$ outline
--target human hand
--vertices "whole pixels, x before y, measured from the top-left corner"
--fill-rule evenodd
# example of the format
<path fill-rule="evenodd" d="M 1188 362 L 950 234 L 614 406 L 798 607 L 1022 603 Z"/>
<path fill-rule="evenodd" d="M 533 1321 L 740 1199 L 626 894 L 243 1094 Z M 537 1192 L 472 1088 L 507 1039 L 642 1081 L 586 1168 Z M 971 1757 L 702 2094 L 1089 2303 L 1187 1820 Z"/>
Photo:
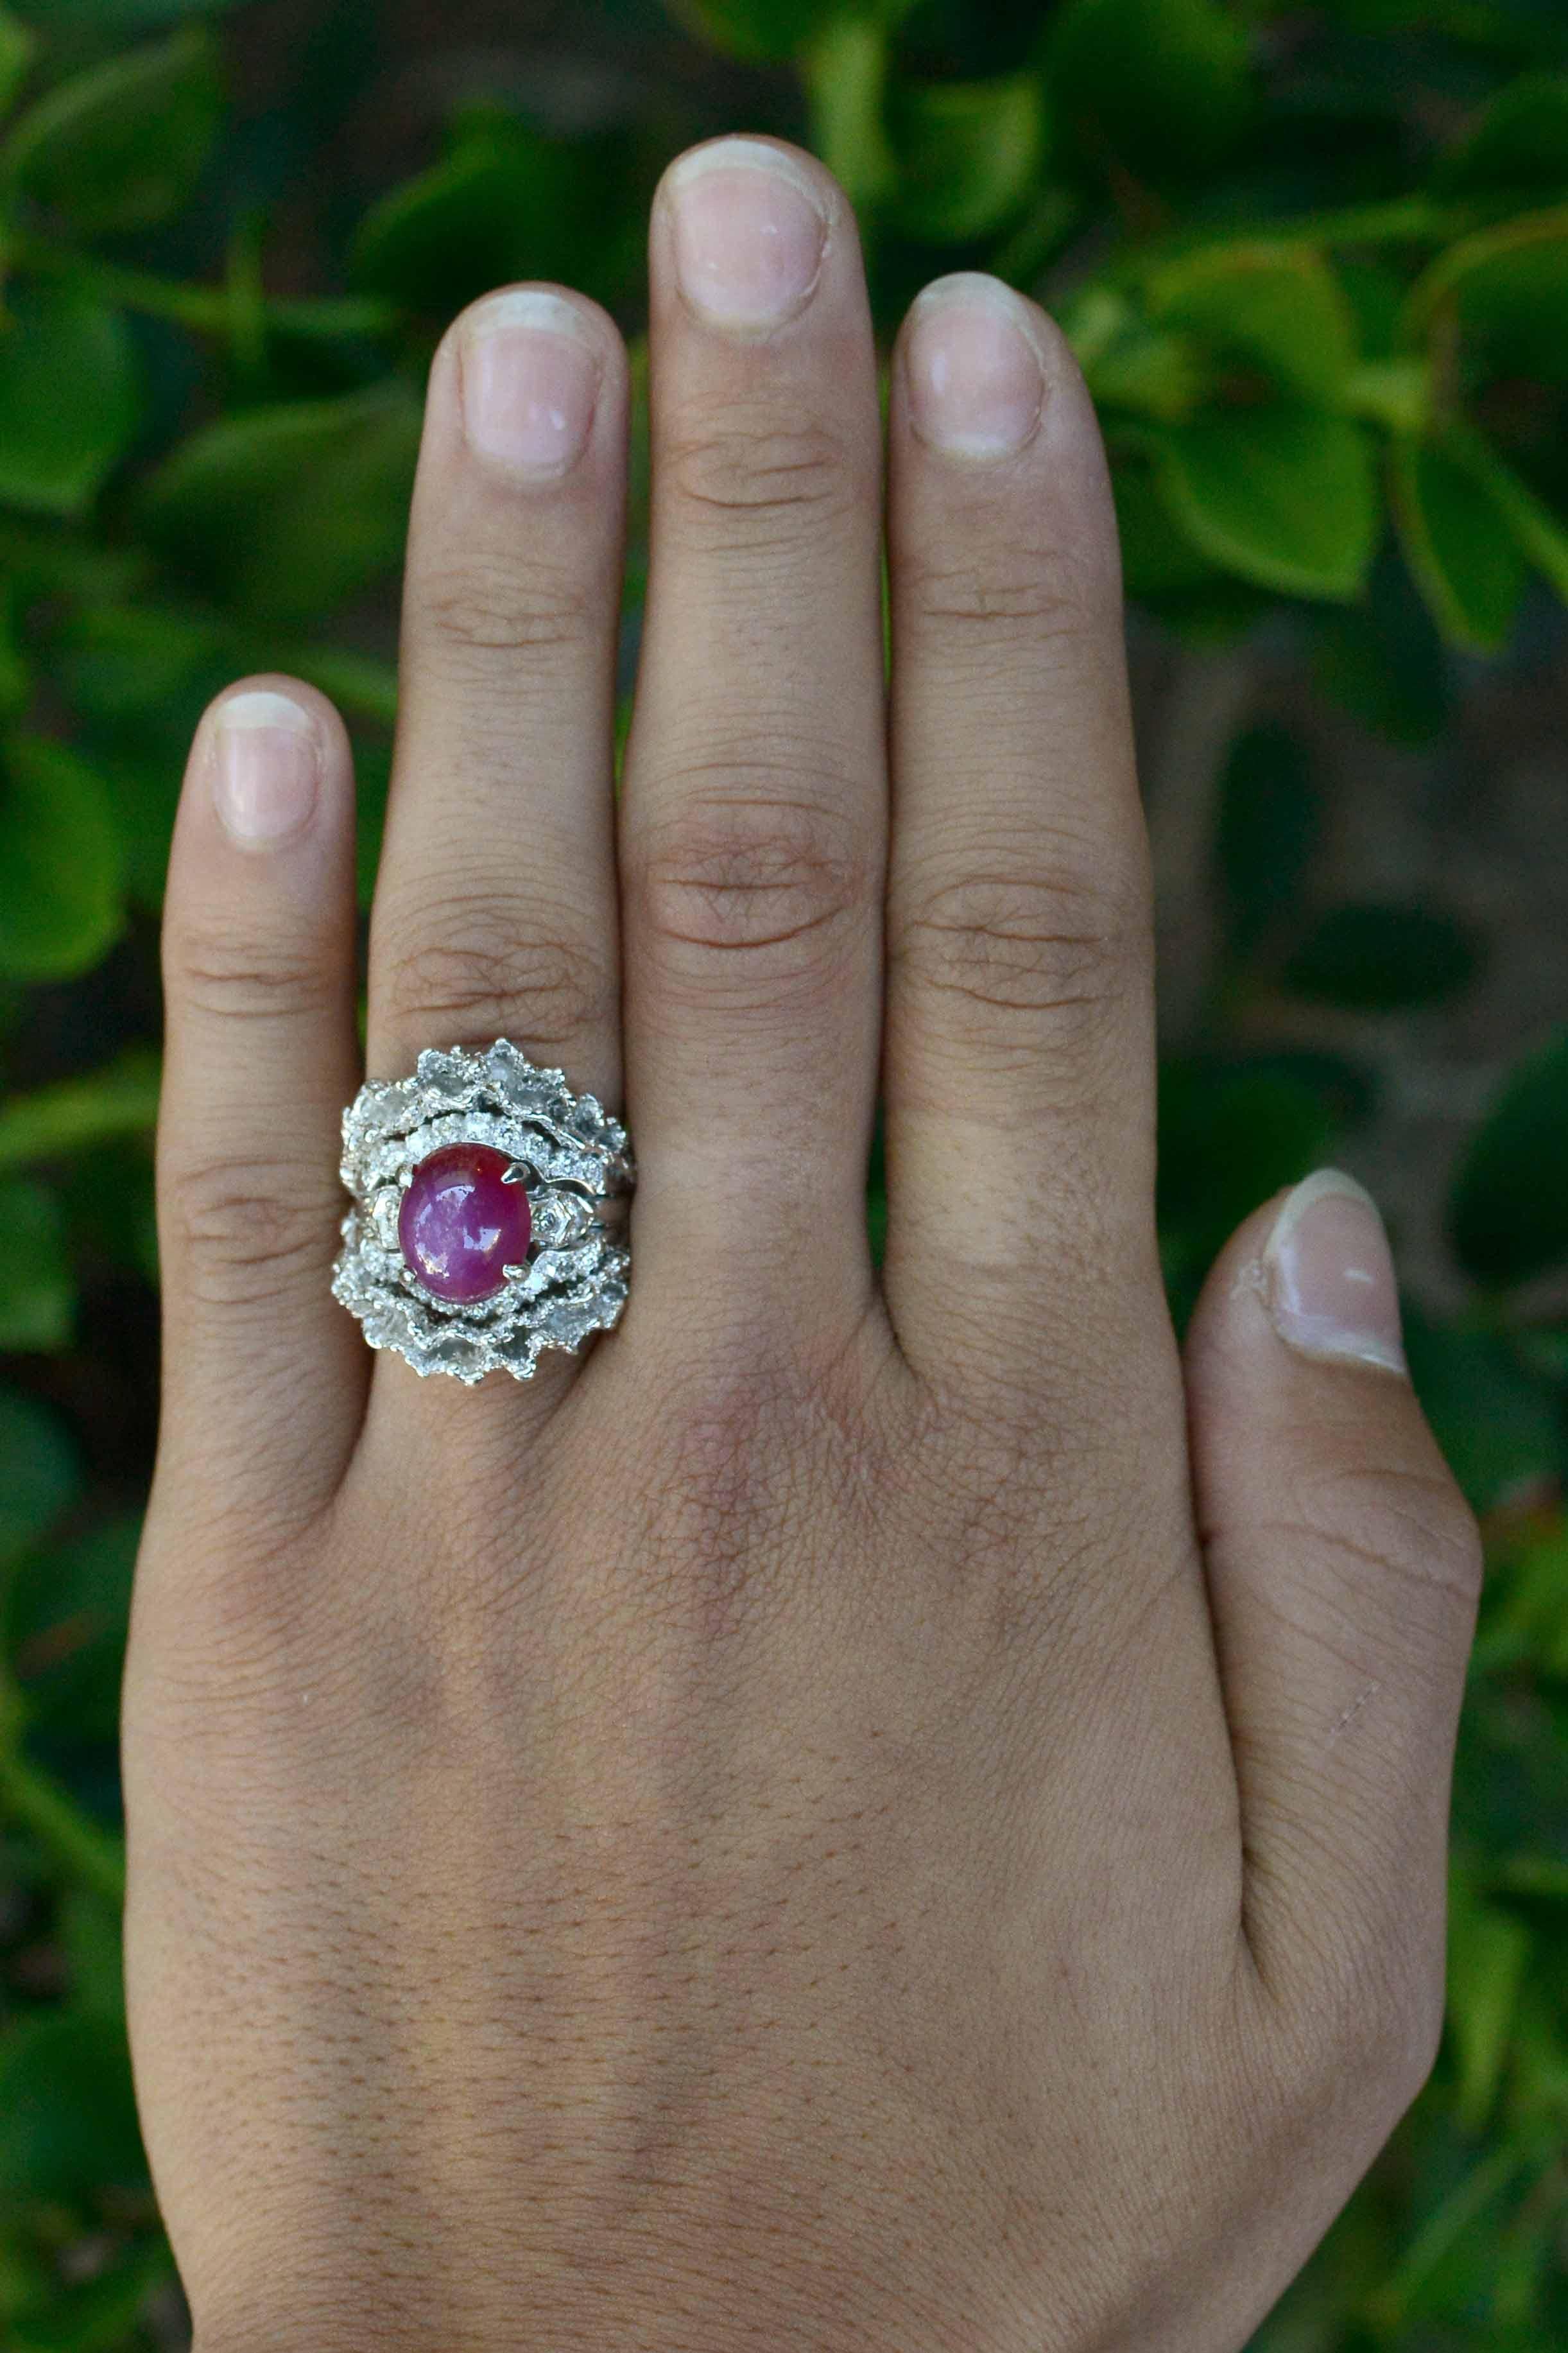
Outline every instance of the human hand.
<path fill-rule="evenodd" d="M 1150 889 L 1129 722 L 1113 517 L 1090 404 L 1058 332 L 993 280 L 950 279 L 918 303 L 896 351 L 888 438 L 892 683 L 883 698 L 877 370 L 853 217 L 826 173 L 786 147 L 701 147 L 667 175 L 652 217 L 653 565 L 620 809 L 609 783 L 626 403 L 625 352 L 607 317 L 570 293 L 512 290 L 458 321 L 435 357 L 407 561 L 402 712 L 370 961 L 369 1072 L 401 1076 L 422 1047 L 508 1037 L 627 1112 L 639 1164 L 630 1305 L 588 1355 L 469 1389 L 372 1355 L 327 1288 L 340 1217 L 339 1113 L 356 1085 L 350 758 L 341 721 L 312 689 L 266 676 L 226 691 L 193 746 L 167 893 L 168 1059 L 160 1156 L 166 1398 L 127 1670 L 128 1994 L 142 2119 L 202 2353 L 265 2348 L 874 2348 L 915 2353 L 1210 2353 L 1238 2346 L 1311 2247 L 1425 2075 L 1440 2030 L 1447 1786 L 1478 1579 L 1477 1534 L 1399 1369 L 1396 1294 L 1375 1217 L 1331 1177 L 1250 1219 L 1215 1267 L 1180 1360 L 1156 1255 Z M 864 1178 L 878 1086 L 886 1103 L 889 1231 L 879 1273 L 867 1248 Z"/>

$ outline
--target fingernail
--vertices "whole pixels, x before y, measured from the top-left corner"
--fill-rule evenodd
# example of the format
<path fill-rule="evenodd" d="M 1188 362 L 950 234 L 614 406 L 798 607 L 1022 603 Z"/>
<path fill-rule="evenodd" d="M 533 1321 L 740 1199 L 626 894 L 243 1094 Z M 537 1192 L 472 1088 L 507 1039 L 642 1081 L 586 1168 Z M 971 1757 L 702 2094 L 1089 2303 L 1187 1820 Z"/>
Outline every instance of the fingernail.
<path fill-rule="evenodd" d="M 1037 431 L 1047 394 L 1044 369 L 1021 300 L 1001 281 L 981 273 L 956 273 L 925 289 L 912 308 L 905 350 L 910 421 L 921 438 L 946 454 L 994 459 L 1018 453 Z"/>
<path fill-rule="evenodd" d="M 1350 1359 L 1405 1373 L 1396 1278 L 1383 1221 L 1372 1198 L 1354 1179 L 1334 1168 L 1316 1171 L 1293 1189 L 1279 1211 L 1264 1252 L 1265 1297 L 1279 1335 L 1291 1346 L 1316 1357 Z"/>
<path fill-rule="evenodd" d="M 487 299 L 465 315 L 462 329 L 461 376 L 464 425 L 469 444 L 485 459 L 512 471 L 541 477 L 562 476 L 581 458 L 591 431 L 602 370 L 601 356 L 574 304 L 544 290 L 512 290 Z"/>
<path fill-rule="evenodd" d="M 315 723 L 310 713 L 289 697 L 269 690 L 253 690 L 228 697 L 218 705 L 214 721 L 215 762 L 214 790 L 218 815 L 232 840 L 246 849 L 271 849 L 303 827 L 314 809 L 320 777 L 320 744 Z"/>
<path fill-rule="evenodd" d="M 689 153 L 673 167 L 665 183 L 672 211 L 675 265 L 681 293 L 695 311 L 721 326 L 741 329 L 775 326 L 802 309 L 821 274 L 827 222 L 806 177 L 790 157 L 763 142 L 739 137 L 721 140 Z"/>

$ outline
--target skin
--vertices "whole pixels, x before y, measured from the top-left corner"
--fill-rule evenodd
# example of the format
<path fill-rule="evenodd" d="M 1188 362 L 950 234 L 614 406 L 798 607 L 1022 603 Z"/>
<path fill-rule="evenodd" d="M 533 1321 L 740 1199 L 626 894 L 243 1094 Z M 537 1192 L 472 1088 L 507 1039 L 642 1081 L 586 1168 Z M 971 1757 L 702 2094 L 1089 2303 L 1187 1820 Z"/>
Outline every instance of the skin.
<path fill-rule="evenodd" d="M 912 427 L 907 323 L 895 355 L 885 463 L 894 662 L 885 699 L 878 587 L 883 457 L 865 288 L 850 207 L 819 164 L 795 154 L 830 224 L 816 290 L 776 331 L 736 332 L 700 317 L 674 285 L 668 184 L 651 218 L 654 551 L 635 724 L 618 809 L 609 760 L 626 427 L 626 356 L 610 320 L 573 295 L 602 367 L 589 447 L 558 479 L 513 479 L 464 442 L 458 328 L 437 352 L 409 540 L 395 783 L 370 944 L 368 1073 L 402 1075 L 422 1046 L 508 1037 L 626 1109 L 640 1162 L 627 1314 L 588 1354 L 468 1389 L 373 1355 L 331 1296 L 340 1110 L 356 1087 L 350 757 L 340 718 L 310 687 L 269 675 L 312 716 L 321 774 L 310 817 L 262 852 L 237 848 L 214 814 L 212 712 L 195 740 L 169 878 L 160 1215 L 167 1284 L 164 1422 L 125 1683 L 129 1993 L 138 2099 L 201 2353 L 256 2348 L 841 2348 L 912 2353 L 1210 2353 L 1239 2346 L 1306 2256 L 1429 2071 L 1441 2025 L 1447 1778 L 1479 1575 L 1476 1529 L 1398 1373 L 1286 1345 L 1256 1272 L 1278 1202 L 1234 1237 L 1178 1354 L 1155 1251 L 1151 888 L 1128 715 L 1115 530 L 1093 410 L 1058 332 L 1024 305 L 1047 379 L 1038 427 L 1016 456 L 945 456 Z M 867 1253 L 862 1178 L 878 1088 L 887 1103 L 890 1228 L 884 1267 Z"/>

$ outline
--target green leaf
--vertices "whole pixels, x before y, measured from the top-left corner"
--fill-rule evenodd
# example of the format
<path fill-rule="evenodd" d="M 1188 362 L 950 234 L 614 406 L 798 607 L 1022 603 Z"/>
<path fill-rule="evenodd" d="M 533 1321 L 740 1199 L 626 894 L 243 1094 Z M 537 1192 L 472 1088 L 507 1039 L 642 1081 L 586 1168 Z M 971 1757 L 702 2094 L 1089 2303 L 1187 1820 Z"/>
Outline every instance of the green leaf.
<path fill-rule="evenodd" d="M 112 1740 L 116 1735 L 131 1596 L 141 1531 L 141 1514 L 126 1514 L 104 1523 L 68 1546 L 53 1546 L 37 1552 L 16 1573 L 5 1601 L 5 1650 L 34 1722 L 58 1728 L 75 1740 Z"/>
<path fill-rule="evenodd" d="M 19 2199 L 79 2200 L 100 2187 L 144 2188 L 148 2178 L 139 2133 L 129 2054 L 122 2026 L 97 2012 L 71 2009 L 18 2021 L 0 2041 L 0 2189 Z"/>
<path fill-rule="evenodd" d="M 149 1132 L 156 1120 L 160 1081 L 159 1057 L 151 1048 L 131 1049 L 114 1062 L 87 1075 L 67 1079 L 0 1105 L 0 1170 L 77 1152 L 108 1140 Z"/>
<path fill-rule="evenodd" d="M 1325 913 L 1292 954 L 1282 975 L 1286 987 L 1299 996 L 1357 1010 L 1379 1012 L 1434 1002 L 1457 993 L 1473 978 L 1479 961 L 1477 944 L 1466 929 L 1450 917 L 1413 903 L 1368 901 L 1344 904 Z"/>
<path fill-rule="evenodd" d="M 0 5 L 0 111 L 9 106 L 23 82 L 37 46 L 36 38 L 7 6 Z"/>
<path fill-rule="evenodd" d="M 1450 1229 L 1458 1256 L 1467 1271 L 1486 1282 L 1513 1283 L 1521 1281 L 1568 1257 L 1568 1030 L 1563 1030 L 1516 1066 L 1462 1158 L 1450 1201 Z"/>
<path fill-rule="evenodd" d="M 888 116 L 899 177 L 894 218 L 908 235 L 936 244 L 964 243 L 998 230 L 1020 209 L 1039 177 L 1047 150 L 1043 94 L 1037 76 L 1021 73 L 984 82 L 951 82 L 901 87 L 895 90 Z"/>
<path fill-rule="evenodd" d="M 1163 494 L 1182 532 L 1216 564 L 1262 586 L 1305 597 L 1348 599 L 1360 593 L 1376 545 L 1380 510 L 1371 447 L 1364 430 L 1351 419 L 1279 404 L 1210 413 L 1187 425 L 1163 429 L 1152 443 Z"/>
<path fill-rule="evenodd" d="M 0 150 L 0 171 L 86 236 L 142 229 L 169 218 L 184 204 L 196 185 L 216 136 L 223 102 L 216 47 L 204 29 L 190 26 L 154 47 L 111 58 L 50 90 L 16 124 Z"/>
<path fill-rule="evenodd" d="M 66 1256 L 63 1228 L 58 1206 L 52 1193 L 30 1179 L 0 1179 L 0 1351 L 56 1351 L 70 1344 L 75 1290 Z"/>
<path fill-rule="evenodd" d="M 1151 314 L 1162 323 L 1192 332 L 1220 364 L 1258 370 L 1283 392 L 1312 406 L 1332 406 L 1343 396 L 1357 358 L 1355 315 L 1331 268 L 1316 253 L 1259 239 L 1203 248 L 1164 266 L 1149 283 L 1148 295 Z"/>
<path fill-rule="evenodd" d="M 122 2353 L 127 2344 L 147 2341 L 137 2325 L 152 2291 L 175 2275 L 172 2258 L 163 2240 L 136 2242 L 89 2278 L 54 2286 L 22 2302 L 10 2323 L 9 2353 Z"/>
<path fill-rule="evenodd" d="M 1487 653 L 1500 650 L 1510 637 L 1528 582 L 1526 560 L 1491 489 L 1458 443 L 1436 443 L 1399 435 L 1390 444 L 1390 498 L 1406 559 L 1440 629 L 1454 644 Z"/>
<path fill-rule="evenodd" d="M 395 568 L 402 556 L 420 427 L 420 405 L 402 381 L 392 379 L 362 392 L 245 411 L 203 428 L 185 442 L 143 488 L 141 511 L 148 532 L 192 577 L 261 617 L 310 622 Z"/>
<path fill-rule="evenodd" d="M 1516 376 L 1568 385 L 1568 209 L 1566 206 L 1530 215 L 1461 240 L 1433 263 L 1410 292 L 1404 326 L 1407 339 L 1458 332 L 1472 374 L 1493 377 Z"/>
<path fill-rule="evenodd" d="M 1112 482 L 1124 582 L 1129 595 L 1142 597 L 1209 586 L 1226 575 L 1180 531 L 1158 487 L 1152 467 L 1130 455 L 1115 463 Z"/>
<path fill-rule="evenodd" d="M 784 59 L 795 55 L 845 12 L 844 0 L 668 0 L 673 16 L 716 47 L 742 58 Z"/>
<path fill-rule="evenodd" d="M 70 515 L 84 512 L 138 431 L 142 406 L 142 373 L 122 316 L 88 295 L 58 285 L 29 284 L 8 289 L 9 316 L 0 321 L 0 501 L 46 512 Z"/>
<path fill-rule="evenodd" d="M 1181 185 L 1202 177 L 1226 155 L 1247 121 L 1252 96 L 1248 41 L 1238 21 L 1215 0 L 1068 0 L 1049 23 L 1043 51 L 1047 90 L 1055 110 L 1085 160 L 1102 173 L 1121 173 L 1159 185 Z"/>
<path fill-rule="evenodd" d="M 1250 956 L 1299 903 L 1321 829 L 1321 796 L 1307 744 L 1301 734 L 1279 723 L 1267 723 L 1246 730 L 1231 747 L 1221 780 L 1214 856 L 1232 954 Z"/>
<path fill-rule="evenodd" d="M 606 185 L 612 185 L 616 153 L 603 142 L 552 139 L 509 117 L 487 117 L 463 131 L 448 158 L 379 199 L 359 226 L 351 248 L 349 269 L 356 286 L 445 319 L 486 291 L 521 279 L 562 280 L 602 293 L 612 290 L 595 283 L 606 247 Z"/>
<path fill-rule="evenodd" d="M 0 974 L 34 982 L 68 978 L 92 967 L 118 937 L 123 918 L 122 857 L 106 792 L 98 775 L 66 746 L 39 738 L 13 736 L 0 753 Z"/>
<path fill-rule="evenodd" d="M 1525 199 L 1568 192 L 1568 77 L 1542 72 L 1523 75 L 1501 88 L 1468 136 L 1443 158 L 1435 175 L 1435 187 L 1448 196 L 1502 194 Z"/>
<path fill-rule="evenodd" d="M 80 1481 L 76 1453 L 59 1423 L 42 1406 L 12 1391 L 0 1389 L 0 1566 L 13 1562 L 45 1535 L 74 1500 Z"/>
<path fill-rule="evenodd" d="M 1568 602 L 1568 526 L 1553 513 L 1479 435 L 1464 435 L 1463 445 L 1470 468 L 1490 495 L 1496 508 L 1508 525 L 1521 552 L 1544 576 L 1561 598 Z"/>
<path fill-rule="evenodd" d="M 1560 1476 L 1563 1461 L 1563 1441 L 1554 1401 L 1545 1387 L 1527 1374 L 1508 1345 L 1490 1335 L 1443 1326 L 1428 1321 L 1412 1300 L 1404 1303 L 1404 1339 L 1414 1384 L 1443 1454 L 1476 1512 L 1486 1513 L 1512 1493 Z"/>
<path fill-rule="evenodd" d="M 1480 1898 L 1464 1873 L 1456 1869 L 1449 1890 L 1447 1955 L 1447 2030 L 1458 2066 L 1458 2116 L 1466 2129 L 1475 2134 L 1484 2127 L 1494 2105 L 1509 2051 L 1510 2035 L 1531 1953 L 1530 1933 L 1517 1915 Z"/>
<path fill-rule="evenodd" d="M 1448 662 L 1428 607 L 1416 590 L 1406 564 L 1390 548 L 1374 566 L 1366 599 L 1355 607 L 1326 609 L 1318 618 L 1313 671 L 1318 686 L 1364 723 L 1394 743 L 1419 747 L 1434 743 L 1449 721 L 1453 695 Z"/>

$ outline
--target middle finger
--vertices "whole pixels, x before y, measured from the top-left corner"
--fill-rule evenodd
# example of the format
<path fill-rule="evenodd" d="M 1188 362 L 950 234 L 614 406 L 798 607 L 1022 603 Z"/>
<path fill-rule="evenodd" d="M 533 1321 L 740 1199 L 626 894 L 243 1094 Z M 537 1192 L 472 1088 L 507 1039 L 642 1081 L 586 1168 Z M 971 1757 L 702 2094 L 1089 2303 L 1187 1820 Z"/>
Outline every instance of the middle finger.
<path fill-rule="evenodd" d="M 639 1151 L 639 1285 L 687 1306 L 699 1253 L 709 1300 L 754 1331 L 774 1307 L 819 1332 L 852 1326 L 872 1294 L 863 1194 L 876 1083 L 886 813 L 879 566 L 880 435 L 869 311 L 852 210 L 827 172 L 800 151 L 752 138 L 710 142 L 671 167 L 656 198 L 650 237 L 652 500 L 648 604 L 623 801 L 621 841 L 628 1110 Z"/>

